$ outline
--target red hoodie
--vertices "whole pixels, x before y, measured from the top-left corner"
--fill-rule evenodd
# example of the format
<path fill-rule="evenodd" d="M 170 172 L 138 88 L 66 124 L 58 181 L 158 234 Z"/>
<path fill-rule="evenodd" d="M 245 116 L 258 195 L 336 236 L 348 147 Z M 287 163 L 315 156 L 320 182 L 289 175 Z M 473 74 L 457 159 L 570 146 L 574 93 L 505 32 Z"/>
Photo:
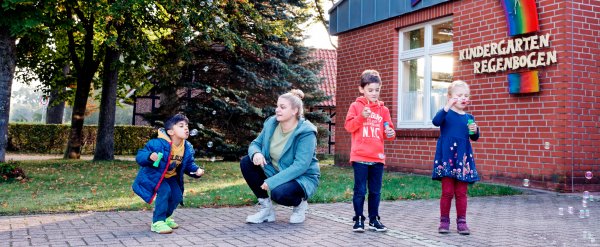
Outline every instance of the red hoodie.
<path fill-rule="evenodd" d="M 350 161 L 375 162 L 385 163 L 385 156 L 383 143 L 384 139 L 389 140 L 395 139 L 395 137 L 387 138 L 384 131 L 384 122 L 388 123 L 390 127 L 394 129 L 394 126 L 391 120 L 389 109 L 385 107 L 383 101 L 371 102 L 361 96 L 356 99 L 356 101 L 351 104 L 346 117 L 345 125 L 345 129 L 352 134 L 352 141 L 350 157 Z M 367 118 L 362 117 L 362 113 L 364 107 L 369 107 L 371 111 L 371 115 Z"/>

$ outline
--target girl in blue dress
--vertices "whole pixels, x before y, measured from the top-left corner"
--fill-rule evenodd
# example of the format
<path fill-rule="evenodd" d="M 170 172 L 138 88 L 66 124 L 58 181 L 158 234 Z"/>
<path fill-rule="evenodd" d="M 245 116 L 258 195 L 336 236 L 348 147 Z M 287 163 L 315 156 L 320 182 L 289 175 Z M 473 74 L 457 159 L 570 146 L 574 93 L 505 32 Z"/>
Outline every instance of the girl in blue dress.
<path fill-rule="evenodd" d="M 480 180 L 475 165 L 473 151 L 470 140 L 476 141 L 479 137 L 479 129 L 474 121 L 474 117 L 470 114 L 466 113 L 465 109 L 469 103 L 470 91 L 469 86 L 463 81 L 454 81 L 448 88 L 448 101 L 444 108 L 438 111 L 432 121 L 433 125 L 440 127 L 440 136 L 437 143 L 432 175 L 432 179 L 437 180 L 441 180 L 442 186 L 442 195 L 440 201 L 440 225 L 438 229 L 439 233 L 448 233 L 450 222 L 449 215 L 452 199 L 456 197 L 457 229 L 460 234 L 467 235 L 471 233 L 466 223 L 467 194 L 468 184 Z"/>

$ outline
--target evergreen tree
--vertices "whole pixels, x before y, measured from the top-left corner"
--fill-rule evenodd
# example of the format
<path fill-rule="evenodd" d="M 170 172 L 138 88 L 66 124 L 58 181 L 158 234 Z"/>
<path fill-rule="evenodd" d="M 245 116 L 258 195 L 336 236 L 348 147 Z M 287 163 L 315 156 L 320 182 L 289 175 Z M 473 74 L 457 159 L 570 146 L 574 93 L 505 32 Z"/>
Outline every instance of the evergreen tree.
<path fill-rule="evenodd" d="M 309 1 L 268 1 L 264 0 L 232 1 L 200 1 L 195 9 L 187 9 L 186 20 L 181 20 L 186 26 L 180 30 L 173 29 L 181 39 L 164 40 L 173 52 L 162 58 L 158 67 L 162 73 L 157 74 L 156 88 L 161 94 L 161 104 L 158 114 L 148 115 L 150 122 L 164 119 L 178 111 L 183 111 L 191 121 L 190 129 L 198 128 L 200 134 L 189 139 L 201 150 L 205 150 L 200 155 L 217 155 L 229 160 L 237 159 L 246 153 L 248 144 L 258 135 L 266 118 L 273 115 L 278 96 L 294 88 L 301 89 L 306 95 L 304 100 L 306 109 L 326 99 L 318 87 L 322 80 L 317 75 L 322 63 L 310 57 L 310 49 L 302 46 L 303 36 L 299 25 L 311 17 L 309 9 Z M 320 113 L 306 113 L 307 118 L 317 122 L 324 122 L 327 115 Z M 173 72 L 182 75 L 174 79 L 167 79 Z M 212 142 L 212 147 L 208 147 L 208 142 Z"/>

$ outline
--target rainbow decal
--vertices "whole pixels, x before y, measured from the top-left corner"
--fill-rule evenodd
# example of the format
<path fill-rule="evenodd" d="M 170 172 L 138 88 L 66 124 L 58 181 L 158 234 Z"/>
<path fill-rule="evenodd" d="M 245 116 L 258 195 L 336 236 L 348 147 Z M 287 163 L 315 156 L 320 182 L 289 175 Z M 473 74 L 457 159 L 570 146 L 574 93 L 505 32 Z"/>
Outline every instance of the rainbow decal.
<path fill-rule="evenodd" d="M 539 92 L 539 83 L 538 70 L 530 71 L 519 73 L 512 73 L 508 74 L 509 92 L 510 94 L 527 93 L 532 93 Z"/>
<path fill-rule="evenodd" d="M 512 36 L 534 32 L 539 31 L 538 15 L 535 0 L 501 0 L 504 8 L 505 15 L 507 22 L 509 35 Z"/>

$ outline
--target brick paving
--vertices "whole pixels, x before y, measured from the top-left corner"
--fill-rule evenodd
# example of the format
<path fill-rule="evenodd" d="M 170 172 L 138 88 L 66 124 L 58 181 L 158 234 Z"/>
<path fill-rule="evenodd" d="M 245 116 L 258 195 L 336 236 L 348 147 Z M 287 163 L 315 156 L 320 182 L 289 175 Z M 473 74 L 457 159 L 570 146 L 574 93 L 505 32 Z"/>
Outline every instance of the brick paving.
<path fill-rule="evenodd" d="M 381 203 L 380 212 L 383 222 L 390 230 L 385 233 L 372 232 L 358 233 L 351 232 L 352 203 L 311 204 L 306 223 L 294 225 L 287 223 L 292 209 L 277 205 L 277 222 L 253 225 L 244 223 L 245 216 L 255 211 L 255 207 L 225 208 L 192 208 L 178 209 L 174 217 L 181 226 L 173 234 L 163 235 L 150 232 L 151 211 L 92 212 L 73 214 L 49 214 L 0 217 L 0 246 L 355 246 L 359 245 L 370 246 L 600 246 L 600 202 L 596 201 L 588 203 L 589 217 L 579 219 L 579 209 L 583 209 L 580 195 L 533 192 L 525 195 L 501 197 L 479 197 L 469 198 L 468 219 L 472 234 L 468 236 L 458 235 L 453 221 L 450 234 L 442 235 L 437 233 L 439 205 L 437 200 L 398 201 Z M 558 215 L 558 207 L 564 207 L 564 215 Z M 568 206 L 574 207 L 574 214 L 569 214 Z M 453 211 L 451 217 L 454 221 L 455 216 Z"/>

